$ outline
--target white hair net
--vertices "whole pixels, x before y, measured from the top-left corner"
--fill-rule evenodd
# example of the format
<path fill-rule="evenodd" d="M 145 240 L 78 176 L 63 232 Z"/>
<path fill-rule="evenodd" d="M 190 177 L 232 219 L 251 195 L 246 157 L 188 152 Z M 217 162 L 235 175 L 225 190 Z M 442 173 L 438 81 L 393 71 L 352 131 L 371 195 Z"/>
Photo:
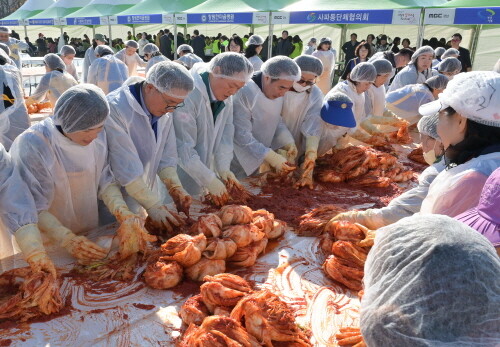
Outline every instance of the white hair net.
<path fill-rule="evenodd" d="M 459 56 L 460 54 L 458 50 L 453 48 L 449 48 L 442 54 L 441 58 L 443 59 L 454 56 Z"/>
<path fill-rule="evenodd" d="M 321 45 L 323 43 L 327 43 L 331 44 L 332 42 L 331 38 L 328 37 L 324 37 L 320 39 L 320 41 L 319 45 Z"/>
<path fill-rule="evenodd" d="M 114 53 L 112 49 L 109 46 L 105 45 L 98 45 L 95 49 L 95 54 L 100 56 L 101 58 L 104 53 L 112 54 Z"/>
<path fill-rule="evenodd" d="M 300 68 L 302 73 L 309 73 L 313 74 L 317 76 L 321 75 L 323 72 L 323 65 L 322 61 L 318 58 L 311 55 L 303 55 L 296 57 L 294 60 L 296 63 Z"/>
<path fill-rule="evenodd" d="M 5 33 L 11 34 L 11 29 L 9 27 L 5 26 L 0 26 L 0 32 Z"/>
<path fill-rule="evenodd" d="M 209 64 L 208 71 L 215 76 L 230 79 L 246 82 L 250 79 L 253 73 L 253 67 L 250 61 L 243 55 L 238 53 L 232 52 L 228 52 L 221 54 L 219 54 L 212 59 Z"/>
<path fill-rule="evenodd" d="M 160 51 L 158 47 L 154 44 L 153 43 L 149 43 L 144 46 L 143 51 L 144 54 L 152 54 Z"/>
<path fill-rule="evenodd" d="M 500 58 L 495 65 L 493 69 L 494 72 L 500 73 Z"/>
<path fill-rule="evenodd" d="M 375 241 L 366 261 L 364 270 L 364 294 L 361 304 L 361 331 L 367 345 L 371 347 L 404 346 L 496 346 L 500 340 L 500 259 L 490 242 L 481 234 L 462 223 L 444 215 L 420 215 L 402 219 L 396 223 L 377 230 Z"/>
<path fill-rule="evenodd" d="M 379 59 L 372 62 L 371 62 L 375 68 L 378 76 L 379 75 L 392 74 L 393 70 L 392 64 L 387 60 L 385 59 Z"/>
<path fill-rule="evenodd" d="M 3 43 L 0 43 L 0 49 L 1 49 L 8 55 L 6 56 L 10 56 L 11 53 L 10 48 L 9 46 Z"/>
<path fill-rule="evenodd" d="M 247 42 L 247 45 L 263 45 L 264 41 L 263 37 L 259 35 L 254 35 L 250 36 Z"/>
<path fill-rule="evenodd" d="M 437 126 L 439 119 L 439 113 L 437 113 L 429 116 L 425 116 L 420 119 L 417 124 L 417 128 L 420 133 L 431 137 L 436 140 L 441 141 L 441 140 L 437 132 Z"/>
<path fill-rule="evenodd" d="M 435 53 L 433 48 L 430 46 L 423 46 L 419 48 L 413 53 L 410 63 L 411 64 L 415 64 L 419 56 L 426 54 L 431 54 L 433 58 L 435 57 Z"/>
<path fill-rule="evenodd" d="M 461 64 L 460 60 L 454 57 L 450 57 L 443 59 L 437 66 L 437 70 L 440 72 L 460 72 L 462 68 L 462 64 Z"/>
<path fill-rule="evenodd" d="M 131 47 L 137 49 L 139 48 L 139 46 L 137 42 L 133 40 L 129 40 L 125 42 L 125 46 L 127 47 Z"/>
<path fill-rule="evenodd" d="M 442 55 L 446 50 L 444 47 L 437 47 L 435 50 L 435 56 L 437 57 L 441 57 Z"/>
<path fill-rule="evenodd" d="M 435 89 L 441 89 L 441 90 L 445 89 L 449 81 L 448 77 L 444 75 L 440 74 L 437 75 L 432 77 L 426 80 L 426 82 L 425 82 L 430 88 Z"/>
<path fill-rule="evenodd" d="M 277 56 L 267 60 L 262 66 L 261 70 L 263 74 L 272 78 L 273 79 L 278 79 L 295 81 L 299 81 L 301 77 L 301 71 L 299 67 L 291 58 L 284 56 Z"/>
<path fill-rule="evenodd" d="M 194 81 L 188 70 L 181 65 L 170 61 L 164 61 L 154 65 L 148 72 L 146 76 L 146 82 L 156 87 L 160 92 L 171 96 L 175 98 L 183 99 L 194 89 Z"/>
<path fill-rule="evenodd" d="M 362 62 L 364 63 L 357 64 L 353 69 L 350 74 L 350 78 L 352 81 L 361 82 L 374 82 L 377 76 L 377 72 L 373 64 L 366 62 Z"/>
<path fill-rule="evenodd" d="M 72 46 L 68 45 L 65 45 L 61 47 L 59 54 L 63 56 L 72 55 L 76 55 L 76 51 Z"/>
<path fill-rule="evenodd" d="M 59 69 L 63 71 L 65 71 L 66 67 L 65 63 L 63 61 L 58 55 L 52 53 L 48 53 L 50 54 L 45 55 L 43 59 L 45 64 L 49 69 L 54 70 Z"/>
<path fill-rule="evenodd" d="M 193 47 L 187 44 L 181 44 L 177 49 L 177 54 L 179 54 L 184 51 L 189 51 L 190 53 L 194 53 Z"/>
<path fill-rule="evenodd" d="M 109 114 L 109 106 L 104 93 L 99 87 L 91 84 L 81 84 L 70 88 L 61 95 L 57 101 L 54 110 L 54 123 L 61 126 L 64 133 L 71 133 L 90 129 L 103 123 Z"/>

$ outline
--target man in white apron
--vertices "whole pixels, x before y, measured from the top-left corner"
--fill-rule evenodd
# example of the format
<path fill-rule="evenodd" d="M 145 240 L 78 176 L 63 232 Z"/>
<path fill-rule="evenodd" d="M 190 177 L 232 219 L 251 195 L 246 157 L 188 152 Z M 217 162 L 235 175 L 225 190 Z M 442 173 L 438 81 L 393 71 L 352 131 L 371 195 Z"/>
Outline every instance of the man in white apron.
<path fill-rule="evenodd" d="M 252 65 L 243 55 L 229 52 L 215 56 L 210 63 L 196 63 L 190 72 L 194 80 L 195 88 L 185 101 L 185 106 L 176 110 L 174 114 L 174 124 L 177 137 L 177 149 L 179 157 L 179 175 L 183 184 L 191 194 L 200 194 L 202 188 L 207 189 L 216 204 L 223 205 L 228 199 L 227 191 L 223 182 L 231 181 L 239 185 L 235 176 L 230 170 L 230 164 L 233 157 L 233 141 L 234 137 L 233 114 L 233 97 L 245 84 L 249 79 L 253 71 Z"/>
<path fill-rule="evenodd" d="M 137 70 L 137 66 L 145 67 L 148 64 L 143 60 L 141 59 L 137 53 L 139 47 L 138 42 L 131 40 L 125 42 L 126 47 L 121 50 L 115 54 L 115 57 L 120 60 L 127 65 L 128 69 L 128 76 L 138 76 Z"/>

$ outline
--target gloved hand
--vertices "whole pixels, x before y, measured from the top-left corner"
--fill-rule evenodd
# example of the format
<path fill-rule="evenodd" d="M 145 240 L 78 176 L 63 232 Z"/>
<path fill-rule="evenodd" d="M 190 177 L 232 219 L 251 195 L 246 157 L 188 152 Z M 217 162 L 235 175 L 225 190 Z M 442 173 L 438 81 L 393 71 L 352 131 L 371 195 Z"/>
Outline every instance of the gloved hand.
<path fill-rule="evenodd" d="M 83 264 L 86 264 L 106 257 L 108 252 L 103 248 L 83 236 L 78 236 L 62 225 L 57 218 L 47 211 L 42 211 L 39 215 L 39 220 L 38 225 L 41 231 L 47 233 L 50 238 L 56 241 Z"/>
<path fill-rule="evenodd" d="M 15 233 L 16 240 L 23 254 L 24 258 L 28 263 L 34 272 L 44 271 L 51 274 L 52 276 L 56 277 L 56 270 L 53 263 L 47 255 L 44 248 L 40 232 L 36 224 L 28 224 L 18 229 Z"/>
<path fill-rule="evenodd" d="M 364 211 L 350 211 L 341 213 L 332 218 L 329 223 L 335 221 L 341 220 L 345 220 L 354 223 L 358 223 L 371 229 L 377 229 L 382 227 L 386 225 L 383 219 L 382 214 L 379 209 L 369 209 Z"/>
<path fill-rule="evenodd" d="M 355 224 L 363 231 L 363 232 L 365 236 L 365 239 L 358 242 L 357 244 L 362 247 L 371 247 L 374 245 L 374 241 L 376 234 L 376 230 L 371 230 L 362 225 L 358 223 Z"/>
<path fill-rule="evenodd" d="M 297 147 L 296 147 L 295 143 L 291 143 L 282 147 L 286 152 L 286 157 L 288 162 L 291 163 L 295 163 L 298 153 Z"/>
<path fill-rule="evenodd" d="M 300 178 L 295 184 L 295 188 L 299 188 L 307 186 L 310 189 L 314 189 L 313 180 L 313 170 L 307 171 L 304 170 Z"/>
<path fill-rule="evenodd" d="M 192 201 L 191 197 L 183 188 L 179 178 L 175 167 L 166 167 L 159 172 L 159 176 L 166 186 L 168 191 L 174 202 L 176 206 L 178 212 L 184 212 L 185 216 L 189 216 L 189 211 Z"/>
<path fill-rule="evenodd" d="M 231 171 L 222 171 L 224 172 L 220 172 L 219 174 L 221 178 L 226 184 L 226 186 L 233 186 L 233 185 L 239 188 L 244 189 L 242 185 L 239 181 Z"/>
<path fill-rule="evenodd" d="M 287 160 L 282 156 L 271 150 L 266 154 L 266 155 L 264 159 L 277 173 L 284 173 L 289 172 L 295 170 L 295 167 L 287 164 Z"/>
<path fill-rule="evenodd" d="M 364 130 L 371 135 L 375 135 L 383 133 L 374 126 L 376 120 L 375 119 L 372 115 L 370 118 L 366 119 L 362 122 L 361 121 L 360 127 Z"/>
<path fill-rule="evenodd" d="M 207 187 L 208 191 L 209 191 L 210 197 L 215 205 L 220 206 L 222 206 L 226 204 L 229 198 L 229 196 L 227 190 L 225 186 L 218 178 L 214 178 L 209 184 Z"/>
<path fill-rule="evenodd" d="M 107 186 L 105 190 L 101 194 L 101 198 L 111 213 L 115 216 L 119 223 L 122 223 L 126 220 L 130 218 L 135 218 L 138 216 L 131 212 L 125 202 L 122 194 L 118 185 L 114 183 Z"/>
<path fill-rule="evenodd" d="M 166 206 L 162 205 L 158 205 L 146 210 L 152 222 L 157 228 L 162 229 L 166 229 L 169 233 L 173 233 L 174 228 L 182 226 L 184 223 L 183 219 L 177 214 L 168 210 Z"/>
<path fill-rule="evenodd" d="M 157 239 L 155 236 L 151 235 L 144 229 L 142 221 L 138 218 L 129 218 L 122 223 L 117 231 L 117 235 L 119 239 L 119 253 L 120 259 L 124 259 L 128 257 L 133 254 L 140 252 L 145 253 L 147 249 L 147 243 L 156 241 Z"/>
<path fill-rule="evenodd" d="M 306 137 L 306 151 L 303 164 L 302 165 L 302 174 L 300 180 L 295 184 L 296 188 L 307 186 L 309 189 L 313 189 L 313 173 L 317 156 L 317 151 L 319 144 L 319 137 L 314 136 Z"/>

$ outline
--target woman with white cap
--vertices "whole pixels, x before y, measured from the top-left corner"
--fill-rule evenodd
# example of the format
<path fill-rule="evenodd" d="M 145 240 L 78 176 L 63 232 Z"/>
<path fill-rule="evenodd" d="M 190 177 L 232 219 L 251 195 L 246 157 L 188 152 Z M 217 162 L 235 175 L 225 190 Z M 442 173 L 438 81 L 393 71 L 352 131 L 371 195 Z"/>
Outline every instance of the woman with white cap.
<path fill-rule="evenodd" d="M 303 50 L 302 55 L 312 55 L 312 53 L 316 50 L 317 44 L 317 39 L 313 37 L 308 42 L 306 46 L 304 46 Z"/>
<path fill-rule="evenodd" d="M 396 223 L 377 230 L 375 234 L 374 244 L 369 253 L 364 266 L 364 294 L 361 301 L 360 318 L 361 334 L 367 346 L 374 347 L 401 346 L 461 346 L 476 347 L 497 346 L 500 339 L 500 259 L 489 241 L 473 229 L 447 216 L 431 215 L 405 218 Z"/>
<path fill-rule="evenodd" d="M 416 50 L 411 59 L 410 63 L 399 72 L 394 78 L 388 90 L 390 92 L 411 84 L 424 83 L 429 78 L 437 74 L 437 72 L 432 69 L 432 62 L 434 58 L 434 49 L 429 46 L 423 46 Z"/>
<path fill-rule="evenodd" d="M 34 93 L 26 100 L 26 104 L 29 105 L 34 103 L 43 101 L 47 97 L 53 107 L 54 107 L 58 98 L 68 89 L 78 84 L 78 83 L 72 76 L 65 72 L 66 66 L 62 59 L 55 54 L 51 53 L 44 56 L 44 62 L 46 73 L 42 78 Z"/>
<path fill-rule="evenodd" d="M 264 41 L 263 37 L 259 35 L 251 35 L 247 42 L 247 47 L 245 50 L 245 56 L 251 63 L 255 72 L 260 71 L 263 62 L 259 56 L 259 55 L 262 50 L 263 45 Z"/>
<path fill-rule="evenodd" d="M 159 47 L 152 43 L 148 43 L 144 48 L 144 58 L 147 62 L 147 63 L 145 71 L 146 75 L 147 73 L 151 68 L 151 67 L 157 63 L 164 61 L 168 61 L 170 60 L 161 53 Z"/>
<path fill-rule="evenodd" d="M 81 262 L 85 263 L 104 258 L 107 254 L 106 250 L 87 239 L 85 235 L 98 226 L 98 199 L 102 199 L 108 208 L 121 223 L 138 221 L 137 216 L 130 212 L 113 178 L 107 159 L 108 148 L 105 133 L 103 129 L 105 121 L 109 114 L 109 107 L 104 95 L 100 89 L 92 85 L 82 84 L 71 88 L 61 95 L 55 106 L 54 116 L 34 125 L 15 140 L 11 150 L 11 154 L 33 196 L 38 214 L 38 227 L 51 241 L 56 242 Z M 138 240 L 129 233 L 122 233 L 130 240 L 121 240 L 127 242 Z"/>
<path fill-rule="evenodd" d="M 335 68 L 336 55 L 336 51 L 331 49 L 332 41 L 329 37 L 321 38 L 316 50 L 311 54 L 318 58 L 322 61 L 323 65 L 323 73 L 318 79 L 317 85 L 325 95 L 330 91 L 332 83 L 332 72 Z"/>
<path fill-rule="evenodd" d="M 194 64 L 198 63 L 203 62 L 202 58 L 201 58 L 195 54 L 194 53 L 193 49 L 190 45 L 186 44 L 181 44 L 177 49 L 177 55 L 179 56 L 178 60 L 182 62 L 190 69 L 192 68 Z"/>
<path fill-rule="evenodd" d="M 146 62 L 144 62 L 137 53 L 139 46 L 137 42 L 132 40 L 125 41 L 125 48 L 124 48 L 115 54 L 115 57 L 123 62 L 127 65 L 128 71 L 128 76 L 138 76 L 137 70 L 137 66 L 144 67 L 146 66 Z"/>
<path fill-rule="evenodd" d="M 435 68 L 440 74 L 447 76 L 449 80 L 452 80 L 454 76 L 461 72 L 462 66 L 461 61 L 457 58 L 451 57 L 443 59 Z"/>
<path fill-rule="evenodd" d="M 111 48 L 106 45 L 98 45 L 95 50 L 95 54 L 97 58 L 90 66 L 87 79 L 89 83 L 96 85 L 102 89 L 105 94 L 107 94 L 121 87 L 124 82 L 128 79 L 128 68 L 122 61 L 115 57 Z"/>
<path fill-rule="evenodd" d="M 59 53 L 59 55 L 65 64 L 66 68 L 66 72 L 72 76 L 78 82 L 79 80 L 75 65 L 74 64 L 74 60 L 76 53 L 76 51 L 72 46 L 68 45 L 64 45 L 61 49 Z"/>
<path fill-rule="evenodd" d="M 437 47 L 434 52 L 435 52 L 435 58 L 433 61 L 432 66 L 433 68 L 439 64 L 441 62 L 443 53 L 447 50 L 443 47 Z"/>
<path fill-rule="evenodd" d="M 421 116 L 419 112 L 419 107 L 435 100 L 438 96 L 446 87 L 449 81 L 449 80 L 446 76 L 439 74 L 441 75 L 434 76 L 425 81 L 425 83 L 408 85 L 393 91 L 386 94 L 386 108 L 398 116 L 406 120 L 411 124 L 417 123 Z"/>
<path fill-rule="evenodd" d="M 428 192 L 430 184 L 445 167 L 442 157 L 444 153 L 443 146 L 437 133 L 437 126 L 439 118 L 438 114 L 430 116 L 422 117 L 417 125 L 420 135 L 420 140 L 425 160 L 430 166 L 421 173 L 418 179 L 418 186 L 407 191 L 390 202 L 389 205 L 380 209 L 369 209 L 362 211 L 352 211 L 341 213 L 334 217 L 331 221 L 344 220 L 359 223 L 371 229 L 377 229 L 390 224 L 394 223 L 403 218 L 411 216 L 420 211 L 422 203 Z"/>
<path fill-rule="evenodd" d="M 453 217 L 477 205 L 479 200 L 481 189 L 490 174 L 500 166 L 500 75 L 494 72 L 479 72 L 460 73 L 450 82 L 444 92 L 440 94 L 438 100 L 420 107 L 420 113 L 424 115 L 439 112 L 438 133 L 442 141 L 445 151 L 446 170 L 438 175 L 429 188 L 429 192 L 422 205 L 421 214 L 443 214 Z"/>

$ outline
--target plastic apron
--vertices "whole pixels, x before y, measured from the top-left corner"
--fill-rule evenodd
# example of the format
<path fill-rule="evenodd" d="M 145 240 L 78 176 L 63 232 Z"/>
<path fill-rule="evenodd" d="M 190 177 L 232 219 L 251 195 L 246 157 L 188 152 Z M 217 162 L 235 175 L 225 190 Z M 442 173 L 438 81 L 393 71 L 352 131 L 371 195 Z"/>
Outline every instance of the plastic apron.
<path fill-rule="evenodd" d="M 342 93 L 350 97 L 353 102 L 353 111 L 356 122 L 356 128 L 349 128 L 348 134 L 354 133 L 358 129 L 360 124 L 367 118 L 365 112 L 365 93 L 358 94 L 355 87 L 350 81 L 346 81 L 337 84 L 333 89 L 334 91 Z"/>
<path fill-rule="evenodd" d="M 317 50 L 312 53 L 312 55 L 318 58 L 322 61 L 323 65 L 323 72 L 318 78 L 317 85 L 325 95 L 330 91 L 332 83 L 332 72 L 334 68 L 335 64 L 335 53 L 330 50 L 326 51 L 319 51 Z"/>
<path fill-rule="evenodd" d="M 385 108 L 385 85 L 378 87 L 374 86 L 376 85 L 371 85 L 367 91 L 365 97 L 365 112 L 367 115 L 378 116 L 383 116 Z"/>

